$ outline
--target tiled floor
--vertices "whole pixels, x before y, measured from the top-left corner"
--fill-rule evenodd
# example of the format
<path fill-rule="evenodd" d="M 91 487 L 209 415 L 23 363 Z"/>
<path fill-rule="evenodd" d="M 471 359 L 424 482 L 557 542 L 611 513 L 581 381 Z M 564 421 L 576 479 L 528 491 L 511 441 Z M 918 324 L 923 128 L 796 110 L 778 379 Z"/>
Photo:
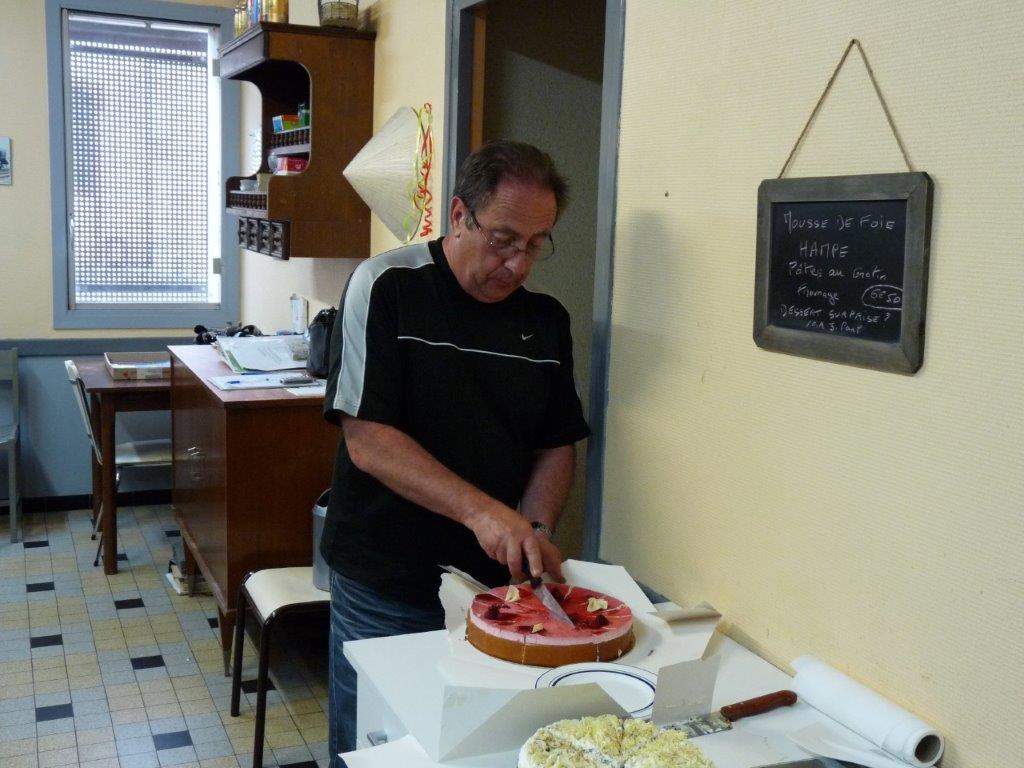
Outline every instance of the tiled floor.
<path fill-rule="evenodd" d="M 8 517 L 0 515 L 0 767 L 156 768 L 161 765 L 200 768 L 252 768 L 255 651 L 247 645 L 241 716 L 230 717 L 230 679 L 224 676 L 213 598 L 177 596 L 164 577 L 173 541 L 179 536 L 168 506 L 119 508 L 120 573 L 109 577 L 92 565 L 95 550 L 87 511 L 24 515 L 23 543 L 9 544 Z M 326 644 L 307 642 L 271 659 L 274 688 L 268 695 L 264 766 L 327 768 L 326 672 Z"/>

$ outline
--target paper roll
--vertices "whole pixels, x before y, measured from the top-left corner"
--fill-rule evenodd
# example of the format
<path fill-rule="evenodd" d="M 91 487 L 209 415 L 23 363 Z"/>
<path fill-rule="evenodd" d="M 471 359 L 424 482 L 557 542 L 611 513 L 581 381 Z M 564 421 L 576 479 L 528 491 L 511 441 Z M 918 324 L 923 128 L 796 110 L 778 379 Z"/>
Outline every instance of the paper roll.
<path fill-rule="evenodd" d="M 927 768 L 935 764 L 943 753 L 944 741 L 937 731 L 911 713 L 843 674 L 813 656 L 802 656 L 792 662 L 796 674 L 792 687 L 802 700 L 899 759 L 919 768 Z"/>

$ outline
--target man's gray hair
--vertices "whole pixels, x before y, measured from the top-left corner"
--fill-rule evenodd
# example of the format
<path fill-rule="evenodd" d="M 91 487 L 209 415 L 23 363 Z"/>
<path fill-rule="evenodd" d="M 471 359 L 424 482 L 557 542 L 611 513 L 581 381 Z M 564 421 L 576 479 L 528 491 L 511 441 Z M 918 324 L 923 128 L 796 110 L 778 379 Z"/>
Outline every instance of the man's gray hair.
<path fill-rule="evenodd" d="M 567 202 L 568 188 L 566 180 L 559 172 L 550 156 L 534 146 L 526 143 L 507 140 L 497 140 L 488 143 L 467 157 L 460 167 L 453 195 L 460 198 L 470 210 L 475 211 L 485 206 L 490 196 L 502 181 L 509 180 L 531 182 L 552 191 L 555 197 L 558 216 L 562 213 Z"/>

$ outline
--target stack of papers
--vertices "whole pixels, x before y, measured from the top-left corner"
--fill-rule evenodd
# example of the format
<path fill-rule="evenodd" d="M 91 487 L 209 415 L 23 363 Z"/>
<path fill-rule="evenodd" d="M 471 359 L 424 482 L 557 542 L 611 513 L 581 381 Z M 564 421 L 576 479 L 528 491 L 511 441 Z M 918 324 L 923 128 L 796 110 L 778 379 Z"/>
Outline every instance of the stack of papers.
<path fill-rule="evenodd" d="M 301 335 L 288 336 L 238 337 L 218 337 L 215 345 L 224 360 L 235 374 L 247 371 L 277 371 L 304 368 L 308 357 L 308 341 Z"/>
<path fill-rule="evenodd" d="M 235 390 L 277 388 L 286 388 L 290 393 L 301 396 L 324 395 L 326 381 L 310 377 L 305 370 L 308 353 L 308 341 L 303 335 L 285 335 L 281 336 L 246 337 L 218 337 L 214 346 L 232 371 L 233 375 L 209 377 L 210 382 L 220 390 Z"/>

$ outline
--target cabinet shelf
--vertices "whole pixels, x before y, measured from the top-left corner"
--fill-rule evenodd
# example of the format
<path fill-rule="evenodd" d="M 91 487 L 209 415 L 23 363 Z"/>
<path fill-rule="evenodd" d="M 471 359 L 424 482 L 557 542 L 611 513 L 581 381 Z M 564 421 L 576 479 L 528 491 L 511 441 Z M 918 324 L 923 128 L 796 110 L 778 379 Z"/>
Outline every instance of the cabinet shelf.
<path fill-rule="evenodd" d="M 261 93 L 262 162 L 256 173 L 269 173 L 268 154 L 308 156 L 310 164 L 301 174 L 271 175 L 264 193 L 240 192 L 242 178 L 255 179 L 256 175 L 229 178 L 225 185 L 225 201 L 228 212 L 240 218 L 240 245 L 281 258 L 298 257 L 366 258 L 369 254 L 369 210 L 341 173 L 372 135 L 374 34 L 342 28 L 329 28 L 261 22 L 221 48 L 220 76 L 253 83 Z M 309 103 L 311 125 L 274 134 L 272 120 L 275 115 L 294 113 L 301 102 Z M 281 248 L 260 247 L 274 238 L 241 237 L 243 223 L 248 233 L 260 219 L 279 226 Z"/>
<path fill-rule="evenodd" d="M 273 133 L 270 138 L 270 146 L 277 154 L 290 153 L 308 152 L 310 144 L 310 128 L 309 126 L 278 133 Z"/>
<path fill-rule="evenodd" d="M 236 215 L 254 217 L 265 217 L 267 209 L 267 194 L 262 192 L 251 192 L 229 191 L 227 202 L 229 210 Z"/>

